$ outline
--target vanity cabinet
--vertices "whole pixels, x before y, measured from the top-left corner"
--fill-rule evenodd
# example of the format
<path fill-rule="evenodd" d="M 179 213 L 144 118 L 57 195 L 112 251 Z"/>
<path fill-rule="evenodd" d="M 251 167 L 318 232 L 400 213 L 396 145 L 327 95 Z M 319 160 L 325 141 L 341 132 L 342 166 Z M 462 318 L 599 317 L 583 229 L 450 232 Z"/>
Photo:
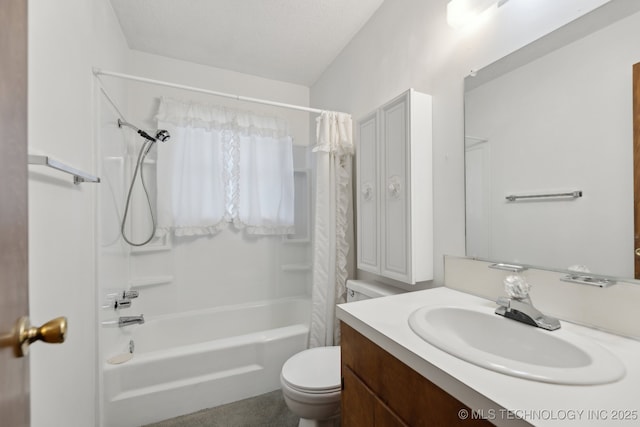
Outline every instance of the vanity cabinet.
<path fill-rule="evenodd" d="M 343 322 L 341 328 L 342 395 L 341 418 L 342 427 L 380 426 L 391 427 L 410 426 L 414 427 L 427 426 L 492 426 L 490 422 L 486 420 L 468 418 L 463 420 L 458 415 L 464 409 L 468 415 L 472 411 L 463 404 Z"/>
<path fill-rule="evenodd" d="M 411 284 L 433 279 L 432 176 L 432 127 L 431 96 L 410 89 L 357 122 L 356 181 L 358 269 Z"/>

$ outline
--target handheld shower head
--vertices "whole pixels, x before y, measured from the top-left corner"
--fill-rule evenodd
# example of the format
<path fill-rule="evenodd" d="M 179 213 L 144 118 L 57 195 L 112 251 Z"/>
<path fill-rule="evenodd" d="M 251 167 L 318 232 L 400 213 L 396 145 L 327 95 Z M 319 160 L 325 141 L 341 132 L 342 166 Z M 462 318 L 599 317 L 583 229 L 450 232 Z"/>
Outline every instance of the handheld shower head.
<path fill-rule="evenodd" d="M 143 246 L 150 242 L 155 236 L 157 225 L 147 187 L 145 183 L 144 175 L 143 171 L 145 160 L 152 148 L 158 140 L 164 142 L 171 138 L 167 130 L 160 129 L 156 130 L 155 137 L 151 136 L 146 132 L 123 120 L 118 119 L 117 122 L 120 129 L 123 126 L 129 127 L 145 139 L 139 151 L 135 167 L 127 195 L 124 212 L 122 217 L 120 231 L 123 238 L 130 246 Z M 153 228 L 148 238 L 142 242 L 133 242 L 126 234 L 126 226 L 127 216 L 129 212 L 130 204 L 134 185 L 137 178 L 139 178 L 146 197 Z"/>
<path fill-rule="evenodd" d="M 170 133 L 166 130 L 162 129 L 158 129 L 156 133 L 156 139 L 162 142 L 164 142 L 170 139 Z"/>
<path fill-rule="evenodd" d="M 117 124 L 118 122 L 118 127 L 126 126 L 131 128 L 136 131 L 139 135 L 148 140 L 152 142 L 156 142 L 159 140 L 164 142 L 170 139 L 170 135 L 168 131 L 160 129 L 156 131 L 156 136 L 154 137 L 150 135 L 146 132 L 125 121 L 118 119 Z"/>

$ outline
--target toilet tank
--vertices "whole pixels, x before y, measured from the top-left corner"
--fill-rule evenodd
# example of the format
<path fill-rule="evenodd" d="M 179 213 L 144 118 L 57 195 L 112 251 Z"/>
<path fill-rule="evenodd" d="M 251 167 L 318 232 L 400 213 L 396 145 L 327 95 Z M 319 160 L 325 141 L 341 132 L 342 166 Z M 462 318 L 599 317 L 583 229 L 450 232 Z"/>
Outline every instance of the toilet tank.
<path fill-rule="evenodd" d="M 351 302 L 392 295 L 406 292 L 406 291 L 372 280 L 348 280 L 346 285 L 347 287 L 347 302 Z"/>

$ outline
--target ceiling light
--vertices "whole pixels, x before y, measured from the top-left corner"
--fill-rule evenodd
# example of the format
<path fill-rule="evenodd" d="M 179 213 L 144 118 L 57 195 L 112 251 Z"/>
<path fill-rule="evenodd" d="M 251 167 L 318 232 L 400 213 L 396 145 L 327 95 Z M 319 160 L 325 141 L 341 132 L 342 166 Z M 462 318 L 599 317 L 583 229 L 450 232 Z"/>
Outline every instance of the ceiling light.
<path fill-rule="evenodd" d="M 509 0 L 450 0 L 447 6 L 447 21 L 450 26 L 454 28 L 461 28 L 474 20 L 479 15 L 495 4 L 499 7 Z"/>

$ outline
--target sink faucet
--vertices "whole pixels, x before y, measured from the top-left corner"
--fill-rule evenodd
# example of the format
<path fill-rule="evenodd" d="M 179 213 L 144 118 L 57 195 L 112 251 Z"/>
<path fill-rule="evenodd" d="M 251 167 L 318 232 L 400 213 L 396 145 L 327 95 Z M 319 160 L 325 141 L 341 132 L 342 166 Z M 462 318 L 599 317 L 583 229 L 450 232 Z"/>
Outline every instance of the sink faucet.
<path fill-rule="evenodd" d="M 545 315 L 534 307 L 528 293 L 530 287 L 522 277 L 518 275 L 510 275 L 505 280 L 505 289 L 509 297 L 499 297 L 496 302 L 500 306 L 495 310 L 495 314 L 501 315 L 510 319 L 541 328 L 552 331 L 560 328 L 560 323 L 558 319 Z"/>
<path fill-rule="evenodd" d="M 118 318 L 118 326 L 121 327 L 137 324 L 144 324 L 144 318 L 142 313 L 141 315 L 137 316 L 122 316 Z"/>
<path fill-rule="evenodd" d="M 560 328 L 560 323 L 558 319 L 544 315 L 532 305 L 530 298 L 522 299 L 501 297 L 496 301 L 499 306 L 494 313 L 511 319 L 552 331 Z"/>

